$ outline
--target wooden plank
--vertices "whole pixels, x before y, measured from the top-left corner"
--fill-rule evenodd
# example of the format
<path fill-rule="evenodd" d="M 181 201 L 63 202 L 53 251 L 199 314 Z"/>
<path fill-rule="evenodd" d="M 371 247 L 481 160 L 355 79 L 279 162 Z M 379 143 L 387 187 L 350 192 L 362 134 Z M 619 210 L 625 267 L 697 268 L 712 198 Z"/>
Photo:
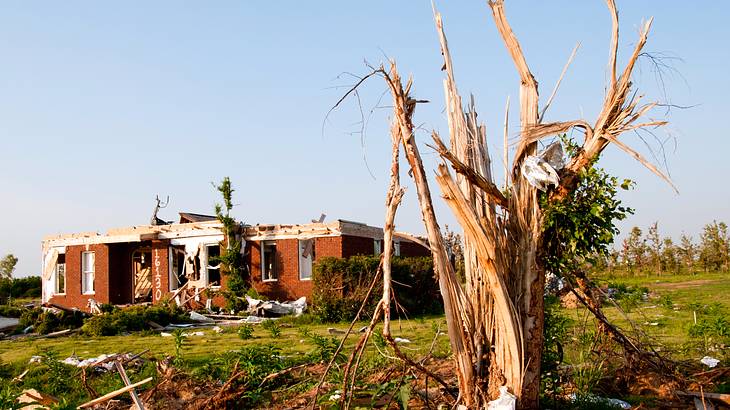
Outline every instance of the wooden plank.
<path fill-rule="evenodd" d="M 92 407 L 98 404 L 103 403 L 115 397 L 132 390 L 137 387 L 147 383 L 154 379 L 150 377 L 139 382 L 126 386 L 122 388 L 109 393 L 96 399 L 92 400 L 77 407 L 79 409 L 87 408 Z"/>
<path fill-rule="evenodd" d="M 130 387 L 131 383 L 128 377 L 124 368 L 119 360 L 116 360 L 114 364 L 122 379 L 125 385 Z M 142 402 L 133 388 L 130 392 L 131 397 L 134 402 L 139 410 L 146 410 Z"/>
<path fill-rule="evenodd" d="M 718 400 L 726 404 L 730 404 L 730 394 L 711 393 L 703 392 L 691 392 L 677 391 L 677 394 L 682 395 L 708 398 Z"/>

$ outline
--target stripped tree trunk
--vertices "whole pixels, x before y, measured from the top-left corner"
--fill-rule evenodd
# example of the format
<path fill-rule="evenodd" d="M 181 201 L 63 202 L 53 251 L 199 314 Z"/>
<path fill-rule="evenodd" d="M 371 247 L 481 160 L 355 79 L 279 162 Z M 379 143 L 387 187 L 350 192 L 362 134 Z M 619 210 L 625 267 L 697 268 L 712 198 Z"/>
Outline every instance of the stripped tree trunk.
<path fill-rule="evenodd" d="M 390 261 L 395 213 L 403 193 L 399 180 L 398 145 L 402 146 L 413 178 L 443 301 L 459 390 L 459 401 L 471 409 L 486 409 L 501 386 L 506 386 L 517 396 L 519 409 L 537 408 L 539 404 L 541 355 L 543 346 L 545 270 L 542 263 L 543 242 L 542 215 L 537 191 L 520 172 L 525 159 L 537 154 L 537 141 L 575 128 L 585 133 L 582 147 L 560 173 L 560 184 L 543 195 L 549 203 L 563 200 L 575 190 L 580 180 L 579 176 L 609 143 L 613 143 L 671 184 L 668 178 L 636 152 L 617 139 L 621 133 L 643 127 L 665 125 L 664 121 L 638 122 L 656 103 L 639 105 L 640 96 L 631 91 L 631 74 L 647 38 L 651 20 L 643 26 L 638 42 L 621 75 L 617 78 L 618 20 L 614 0 L 606 0 L 613 22 L 609 64 L 611 76 L 602 110 L 592 126 L 584 119 L 543 124 L 541 120 L 554 95 L 554 90 L 542 112 L 538 110 L 538 85 L 529 68 L 518 41 L 507 21 L 502 0 L 489 0 L 492 16 L 520 77 L 520 134 L 512 164 L 505 164 L 506 172 L 504 193 L 494 182 L 486 139 L 485 126 L 478 123 L 473 96 L 466 111 L 456 86 L 451 58 L 440 14 L 434 13 L 445 64 L 446 77 L 444 83 L 450 147 L 446 146 L 436 132 L 432 134 L 435 149 L 444 161 L 438 168 L 435 178 L 443 197 L 464 231 L 465 283 L 460 283 L 449 260 L 434 210 L 429 185 L 414 134 L 413 115 L 417 101 L 410 96 L 411 80 L 404 87 L 394 61 L 387 71 L 382 67 L 367 76 L 378 74 L 385 78 L 393 99 L 394 115 L 390 133 L 394 141 L 390 184 L 386 200 L 385 249 L 382 268 L 384 281 L 383 294 L 376 313 L 382 311 L 385 320 L 383 334 L 399 358 L 425 372 L 429 371 L 401 353 L 390 336 L 390 304 L 393 296 L 390 275 Z M 368 337 L 374 325 L 373 321 L 364 339 Z M 453 177 L 447 163 L 457 173 Z M 355 354 L 351 359 L 356 365 L 358 360 Z"/>

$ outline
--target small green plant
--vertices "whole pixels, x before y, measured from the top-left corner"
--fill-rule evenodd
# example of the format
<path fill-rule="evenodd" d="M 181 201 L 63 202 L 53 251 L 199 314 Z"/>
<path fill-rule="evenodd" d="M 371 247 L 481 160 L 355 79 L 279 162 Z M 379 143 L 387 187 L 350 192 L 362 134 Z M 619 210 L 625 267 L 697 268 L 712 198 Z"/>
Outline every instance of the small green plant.
<path fill-rule="evenodd" d="M 253 334 L 254 330 L 253 326 L 249 324 L 244 324 L 238 328 L 237 333 L 238 335 L 241 339 L 246 340 L 253 338 Z"/>
<path fill-rule="evenodd" d="M 263 329 L 267 330 L 270 334 L 272 338 L 278 338 L 281 334 L 281 328 L 279 324 L 275 320 L 267 319 L 269 320 L 264 320 L 261 325 Z"/>
<path fill-rule="evenodd" d="M 596 361 L 592 354 L 581 351 L 578 360 L 578 364 L 574 366 L 572 377 L 576 388 L 576 392 L 586 394 L 590 393 L 597 387 L 605 372 L 605 360 Z"/>
<path fill-rule="evenodd" d="M 0 387 L 0 409 L 17 410 L 29 404 L 21 404 L 17 402 L 17 400 L 21 393 L 17 388 L 8 383 Z"/>
<path fill-rule="evenodd" d="M 670 310 L 674 308 L 674 303 L 672 297 L 669 295 L 662 295 L 658 301 L 658 305 L 666 309 L 670 309 Z"/>
<path fill-rule="evenodd" d="M 302 336 L 307 338 L 315 345 L 315 349 L 308 355 L 310 361 L 321 362 L 328 362 L 331 360 L 339 346 L 339 340 L 335 337 L 326 337 L 315 333 L 306 328 L 304 328 L 299 331 Z M 346 356 L 340 351 L 335 362 L 339 363 L 344 361 Z"/>
<path fill-rule="evenodd" d="M 175 362 L 182 362 L 182 350 L 184 346 L 184 342 L 186 336 L 183 329 L 176 329 L 171 333 L 173 338 L 175 350 Z"/>

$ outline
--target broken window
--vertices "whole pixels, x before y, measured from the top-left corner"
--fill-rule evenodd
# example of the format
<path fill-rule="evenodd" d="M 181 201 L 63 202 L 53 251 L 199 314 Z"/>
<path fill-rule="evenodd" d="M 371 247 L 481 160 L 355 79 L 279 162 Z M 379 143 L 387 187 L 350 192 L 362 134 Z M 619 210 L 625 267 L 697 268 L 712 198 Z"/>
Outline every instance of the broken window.
<path fill-rule="evenodd" d="M 82 294 L 94 294 L 95 260 L 95 252 L 82 252 Z"/>
<path fill-rule="evenodd" d="M 314 239 L 310 239 L 306 240 L 298 240 L 299 250 L 299 280 L 311 280 L 312 274 L 312 264 L 314 260 L 315 256 L 315 243 Z"/>
<path fill-rule="evenodd" d="M 375 256 L 379 256 L 382 252 L 382 244 L 383 240 L 375 239 L 374 240 L 374 254 Z"/>
<path fill-rule="evenodd" d="M 213 245 L 207 245 L 207 265 L 206 267 L 208 280 L 208 284 L 216 286 L 220 286 L 221 284 L 220 261 L 218 259 L 220 256 L 220 245 L 215 244 Z"/>
<path fill-rule="evenodd" d="M 132 270 L 134 281 L 134 302 L 136 303 L 152 301 L 152 293 L 153 289 L 152 282 L 152 251 L 149 249 L 138 249 L 133 252 L 132 257 Z"/>
<path fill-rule="evenodd" d="M 276 261 L 276 241 L 263 241 L 261 247 L 261 261 L 262 281 L 274 281 L 278 280 L 278 271 Z"/>
<path fill-rule="evenodd" d="M 169 251 L 170 259 L 169 265 L 170 267 L 170 289 L 172 292 L 189 281 L 185 271 L 185 250 L 181 247 L 170 247 Z"/>
<path fill-rule="evenodd" d="M 55 282 L 56 285 L 55 290 L 55 294 L 65 294 L 66 292 L 65 254 L 59 254 L 57 260 L 55 272 L 56 279 Z"/>

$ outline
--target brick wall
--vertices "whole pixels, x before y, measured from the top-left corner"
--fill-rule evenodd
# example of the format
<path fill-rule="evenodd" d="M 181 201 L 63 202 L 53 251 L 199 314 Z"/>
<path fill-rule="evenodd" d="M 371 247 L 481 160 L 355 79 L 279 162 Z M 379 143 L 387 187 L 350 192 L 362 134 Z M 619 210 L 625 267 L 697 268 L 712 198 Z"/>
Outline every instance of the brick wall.
<path fill-rule="evenodd" d="M 248 260 L 253 287 L 258 293 L 268 298 L 281 301 L 294 300 L 304 296 L 310 299 L 312 290 L 312 280 L 301 280 L 299 276 L 299 259 L 298 250 L 299 245 L 297 239 L 275 240 L 277 247 L 277 256 L 276 260 L 278 272 L 278 280 L 267 282 L 262 281 L 261 260 L 261 241 L 247 241 L 247 246 L 249 258 Z M 313 263 L 323 257 L 341 257 L 343 246 L 342 237 L 315 238 L 315 256 Z"/>
<path fill-rule="evenodd" d="M 431 256 L 430 249 L 424 247 L 417 243 L 413 242 L 405 242 L 403 241 L 400 243 L 401 251 L 400 255 L 406 257 L 416 257 Z"/>
<path fill-rule="evenodd" d="M 166 296 L 170 295 L 169 288 L 169 240 L 156 240 L 152 242 L 152 293 L 153 303 L 157 303 Z"/>
<path fill-rule="evenodd" d="M 357 255 L 374 255 L 374 240 L 370 238 L 342 235 L 342 253 L 341 257 L 346 258 Z"/>
<path fill-rule="evenodd" d="M 90 297 L 101 303 L 109 303 L 109 249 L 107 245 L 103 244 L 90 245 L 68 246 L 66 249 L 65 259 L 66 267 L 66 295 L 54 295 L 49 300 L 50 303 L 56 304 L 67 307 L 75 307 L 87 311 L 87 304 Z M 82 277 L 81 273 L 82 265 L 82 253 L 86 251 L 90 251 L 95 253 L 95 267 L 94 294 L 82 295 Z"/>

